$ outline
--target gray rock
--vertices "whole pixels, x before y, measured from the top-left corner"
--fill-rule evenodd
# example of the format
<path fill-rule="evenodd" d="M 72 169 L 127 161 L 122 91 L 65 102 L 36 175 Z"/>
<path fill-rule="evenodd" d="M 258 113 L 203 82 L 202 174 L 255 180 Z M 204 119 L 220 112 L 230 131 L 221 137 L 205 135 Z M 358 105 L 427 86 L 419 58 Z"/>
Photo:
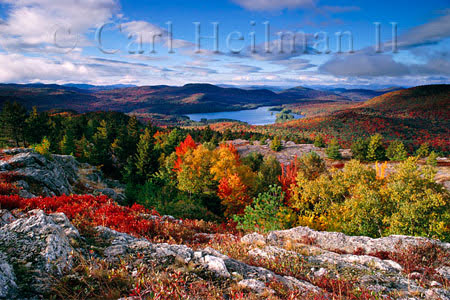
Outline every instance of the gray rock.
<path fill-rule="evenodd" d="M 5 299 L 11 299 L 16 298 L 17 288 L 16 279 L 13 268 L 7 261 L 4 253 L 0 252 L 0 298 Z"/>
<path fill-rule="evenodd" d="M 123 193 L 124 187 L 116 181 L 103 179 L 102 173 L 94 167 L 87 164 L 80 164 L 73 156 L 67 155 L 54 155 L 44 156 L 34 152 L 30 149 L 12 149 L 7 152 L 11 155 L 15 155 L 5 160 L 0 161 L 0 174 L 13 171 L 17 174 L 14 184 L 20 188 L 19 195 L 25 198 L 30 198 L 38 196 L 54 196 L 67 195 L 75 193 L 103 194 L 119 202 L 126 200 Z M 111 183 L 114 189 L 107 185 Z M 83 187 L 81 191 L 79 187 Z"/>
<path fill-rule="evenodd" d="M 258 294 L 260 294 L 264 293 L 267 289 L 266 284 L 265 286 L 264 282 L 254 279 L 245 279 L 240 281 L 239 280 L 238 284 L 240 287 L 251 290 Z"/>
<path fill-rule="evenodd" d="M 73 265 L 73 253 L 75 252 L 69 241 L 70 238 L 75 238 L 79 236 L 78 231 L 74 228 L 64 214 L 47 215 L 41 210 L 33 210 L 10 223 L 3 226 L 0 230 L 0 249 L 4 254 L 3 260 L 12 265 L 22 266 L 26 270 L 27 277 L 30 281 L 31 288 L 39 292 L 43 292 L 48 288 L 49 280 L 49 276 L 61 276 L 71 269 Z M 20 289 L 21 281 L 16 281 Z M 8 270 L 7 265 L 2 271 Z"/>
<path fill-rule="evenodd" d="M 10 223 L 16 220 L 16 219 L 8 210 L 4 209 L 0 209 L 0 228 L 5 225 Z"/>
<path fill-rule="evenodd" d="M 215 256 L 209 255 L 205 255 L 199 259 L 200 263 L 207 269 L 217 274 L 218 276 L 223 277 L 230 277 L 230 275 L 223 259 Z"/>
<path fill-rule="evenodd" d="M 450 243 L 445 243 L 421 237 L 417 237 L 398 235 L 374 239 L 369 237 L 359 236 L 348 236 L 342 233 L 336 232 L 321 232 L 313 230 L 307 227 L 297 227 L 291 229 L 271 232 L 264 241 L 269 244 L 277 245 L 282 242 L 288 240 L 301 243 L 306 238 L 314 242 L 314 245 L 326 250 L 338 250 L 352 253 L 359 249 L 364 250 L 366 254 L 381 251 L 394 252 L 401 248 L 425 242 L 429 242 L 441 247 L 450 252 Z"/>

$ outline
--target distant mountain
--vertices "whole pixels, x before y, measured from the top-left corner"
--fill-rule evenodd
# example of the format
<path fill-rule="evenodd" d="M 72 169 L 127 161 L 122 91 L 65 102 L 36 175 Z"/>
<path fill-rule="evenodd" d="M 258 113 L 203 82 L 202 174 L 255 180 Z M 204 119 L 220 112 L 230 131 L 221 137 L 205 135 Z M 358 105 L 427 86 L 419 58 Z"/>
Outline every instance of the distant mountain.
<path fill-rule="evenodd" d="M 111 85 L 99 86 L 87 84 L 79 84 L 73 83 L 70 83 L 62 85 L 68 87 L 73 87 L 81 89 L 95 91 L 110 90 L 114 89 L 131 87 L 135 87 L 135 85 L 129 85 L 121 84 Z"/>
<path fill-rule="evenodd" d="M 323 91 L 300 86 L 276 92 L 266 89 L 245 89 L 233 87 L 222 87 L 210 84 L 187 84 L 183 86 L 173 86 L 161 85 L 157 86 L 123 87 L 122 85 L 98 86 L 82 84 L 72 84 L 62 85 L 37 83 L 39 84 L 0 84 L 0 104 L 6 101 L 17 101 L 23 103 L 28 109 L 35 105 L 41 110 L 61 109 L 81 112 L 101 110 L 106 111 L 118 111 L 128 113 L 132 112 L 143 114 L 150 113 L 167 115 L 226 111 L 248 109 L 263 106 L 274 106 L 297 103 L 310 103 L 326 101 L 343 101 L 368 99 L 369 97 L 381 95 L 384 91 L 356 90 L 347 90 Z"/>
<path fill-rule="evenodd" d="M 318 101 L 316 100 L 327 101 L 345 101 L 350 100 L 346 97 L 331 91 L 322 91 L 300 86 L 288 89 L 287 89 L 277 93 L 288 99 L 295 100 L 311 100 Z"/>
<path fill-rule="evenodd" d="M 105 105 L 113 109 L 128 112 L 132 111 L 142 113 L 183 114 L 201 112 L 212 112 L 232 110 L 237 110 L 265 105 L 278 105 L 288 103 L 292 100 L 283 98 L 271 91 L 265 89 L 255 90 L 248 90 L 236 88 L 225 88 L 209 84 L 187 84 L 181 87 L 165 86 L 149 86 L 125 88 L 106 91 L 101 91 L 95 94 L 99 100 L 96 105 Z"/>
<path fill-rule="evenodd" d="M 16 101 L 23 104 L 30 110 L 34 105 L 40 110 L 50 110 L 54 109 L 73 110 L 81 112 L 86 111 L 89 106 L 97 101 L 97 99 L 91 92 L 73 87 L 59 86 L 61 85 L 29 84 L 24 85 L 14 84 L 0 84 L 0 106 L 6 101 Z"/>
<path fill-rule="evenodd" d="M 330 90 L 331 91 L 336 93 L 353 101 L 366 101 L 375 97 L 382 95 L 386 93 L 403 89 L 403 88 L 396 87 L 392 87 L 392 88 L 383 89 L 379 90 L 361 89 L 352 89 L 338 88 Z"/>

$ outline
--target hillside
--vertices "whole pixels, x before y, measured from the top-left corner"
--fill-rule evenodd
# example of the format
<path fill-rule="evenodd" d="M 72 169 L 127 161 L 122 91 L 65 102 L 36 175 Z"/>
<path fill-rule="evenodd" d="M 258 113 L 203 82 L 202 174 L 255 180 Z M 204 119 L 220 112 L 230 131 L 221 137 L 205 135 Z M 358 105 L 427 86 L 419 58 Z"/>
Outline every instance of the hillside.
<path fill-rule="evenodd" d="M 336 111 L 329 114 L 316 117 L 312 117 L 280 124 L 269 125 L 275 130 L 283 130 L 294 131 L 302 130 L 305 135 L 309 133 L 313 136 L 319 133 L 324 135 L 326 139 L 337 138 L 345 145 L 349 145 L 354 139 L 377 133 L 382 134 L 387 140 L 402 139 L 411 149 L 425 142 L 429 143 L 434 147 L 446 153 L 450 152 L 450 85 L 429 85 L 391 92 L 368 101 L 346 109 Z"/>
<path fill-rule="evenodd" d="M 330 90 L 341 96 L 349 99 L 353 101 L 366 101 L 378 96 L 391 92 L 399 90 L 402 90 L 402 88 L 394 87 L 385 89 L 380 90 L 360 89 L 347 89 L 343 88 L 339 89 Z"/>
<path fill-rule="evenodd" d="M 350 99 L 348 97 L 342 96 L 330 91 L 320 91 L 300 86 L 292 88 L 282 91 L 278 94 L 286 98 L 295 100 L 300 101 L 310 100 L 321 101 L 345 101 Z"/>
<path fill-rule="evenodd" d="M 430 85 L 428 86 L 421 86 L 408 89 L 391 92 L 374 98 L 357 107 L 360 109 L 371 109 L 392 117 L 405 118 L 412 118 L 427 119 L 445 122 L 450 119 L 450 85 Z"/>

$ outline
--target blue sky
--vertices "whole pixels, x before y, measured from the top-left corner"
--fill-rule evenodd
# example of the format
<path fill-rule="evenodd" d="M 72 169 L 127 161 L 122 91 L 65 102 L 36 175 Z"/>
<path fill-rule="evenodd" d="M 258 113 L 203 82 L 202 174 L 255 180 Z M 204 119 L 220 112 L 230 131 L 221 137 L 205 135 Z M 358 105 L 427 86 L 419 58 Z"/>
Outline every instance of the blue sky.
<path fill-rule="evenodd" d="M 122 0 L 0 0 L 0 82 L 88 83 L 97 85 L 116 84 L 155 85 L 159 84 L 178 85 L 193 82 L 207 82 L 212 84 L 291 86 L 323 86 L 372 87 L 396 85 L 407 86 L 436 83 L 450 83 L 450 4 L 449 0 L 406 1 L 248 0 L 180 1 Z M 214 39 L 201 39 L 201 53 L 196 53 L 196 28 L 193 22 L 200 22 L 201 36 L 213 36 L 213 21 L 218 23 L 219 53 L 214 53 Z M 352 32 L 354 53 L 349 53 L 348 35 L 342 38 L 342 53 L 337 53 L 336 32 Z M 376 32 L 374 22 L 380 22 L 382 54 L 375 51 Z M 392 22 L 397 23 L 397 53 L 392 52 Z M 296 52 L 291 51 L 290 36 L 296 34 Z M 326 34 L 329 40 L 329 53 L 323 53 Z M 302 32 L 305 33 L 308 52 L 304 54 Z M 172 38 L 169 37 L 167 22 L 172 23 Z M 266 37 L 267 23 L 270 24 L 269 44 Z M 98 37 L 99 28 L 103 28 L 100 46 Z M 167 53 L 170 43 L 175 53 Z M 280 34 L 284 34 L 286 39 L 280 42 Z M 252 52 L 252 35 L 255 45 Z M 264 53 L 267 46 L 271 53 Z M 242 35 L 243 40 L 235 40 Z M 284 51 L 280 54 L 280 45 Z M 231 42 L 227 44 L 229 35 Z"/>

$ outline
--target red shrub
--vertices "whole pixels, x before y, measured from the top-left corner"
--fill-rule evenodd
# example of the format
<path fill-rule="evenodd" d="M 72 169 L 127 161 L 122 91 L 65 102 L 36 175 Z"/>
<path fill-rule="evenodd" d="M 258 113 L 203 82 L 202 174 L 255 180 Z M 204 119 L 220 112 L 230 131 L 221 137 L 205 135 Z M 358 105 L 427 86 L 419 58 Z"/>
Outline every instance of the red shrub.
<path fill-rule="evenodd" d="M 136 204 L 131 207 L 127 207 L 121 206 L 105 196 L 79 195 L 47 197 L 39 197 L 28 199 L 22 198 L 16 195 L 12 196 L 0 195 L 0 208 L 29 210 L 38 208 L 43 210 L 47 213 L 62 212 L 81 229 L 86 228 L 86 226 L 105 226 L 118 231 L 140 237 L 144 237 L 152 241 L 163 242 L 189 243 L 197 240 L 196 234 L 201 232 L 206 233 L 221 233 L 236 232 L 236 228 L 234 223 L 223 224 L 219 225 L 213 223 L 195 220 L 178 220 L 172 221 L 162 219 L 157 212 L 146 209 L 141 205 Z"/>

